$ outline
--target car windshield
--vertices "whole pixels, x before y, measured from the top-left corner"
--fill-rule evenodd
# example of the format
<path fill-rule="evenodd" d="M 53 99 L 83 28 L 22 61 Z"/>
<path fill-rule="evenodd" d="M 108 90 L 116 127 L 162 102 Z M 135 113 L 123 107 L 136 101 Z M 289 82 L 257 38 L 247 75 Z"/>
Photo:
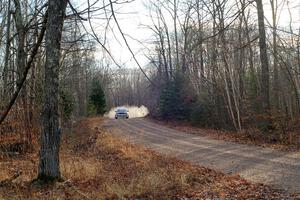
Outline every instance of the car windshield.
<path fill-rule="evenodd" d="M 115 112 L 120 113 L 127 113 L 127 110 L 125 109 L 117 109 L 117 111 Z"/>

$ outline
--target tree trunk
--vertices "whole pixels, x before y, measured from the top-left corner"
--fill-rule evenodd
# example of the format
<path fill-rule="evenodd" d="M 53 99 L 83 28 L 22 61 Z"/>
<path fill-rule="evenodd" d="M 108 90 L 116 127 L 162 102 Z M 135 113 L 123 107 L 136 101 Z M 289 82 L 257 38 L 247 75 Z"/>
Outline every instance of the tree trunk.
<path fill-rule="evenodd" d="M 14 16 L 15 20 L 15 24 L 17 31 L 18 38 L 17 39 L 18 44 L 17 51 L 17 78 L 18 76 L 17 82 L 17 86 L 18 88 L 21 84 L 24 74 L 23 76 L 25 69 L 26 71 L 26 57 L 27 57 L 25 49 L 26 45 L 26 34 L 24 18 L 24 13 L 22 13 L 22 11 L 21 4 L 19 0 L 14 0 L 15 6 L 15 11 Z M 29 114 L 27 96 L 27 89 L 26 84 L 24 84 L 20 92 L 23 109 L 25 133 L 23 137 L 24 142 L 27 144 L 27 148 L 31 146 L 31 134 L 30 125 Z"/>
<path fill-rule="evenodd" d="M 177 25 L 177 0 L 174 0 L 173 5 L 174 3 L 174 20 L 173 18 L 174 26 L 174 34 L 175 40 L 176 60 L 175 66 L 176 70 L 179 68 L 179 44 L 178 40 Z"/>
<path fill-rule="evenodd" d="M 273 88 L 274 94 L 274 99 L 275 107 L 278 109 L 280 109 L 280 103 L 279 99 L 280 99 L 279 95 L 281 90 L 280 85 L 279 73 L 278 64 L 278 60 L 277 41 L 277 13 L 278 5 L 277 0 L 270 0 L 272 11 L 272 20 L 273 32 L 272 30 L 273 38 L 273 56 L 274 62 L 273 60 L 274 72 L 274 86 L 273 84 L 274 90 Z"/>
<path fill-rule="evenodd" d="M 159 32 L 160 43 L 161 47 L 161 51 L 164 63 L 165 73 L 165 77 L 166 81 L 169 81 L 169 74 L 168 65 L 165 53 L 164 40 L 163 36 L 162 34 L 164 33 Z"/>
<path fill-rule="evenodd" d="M 43 126 L 41 136 L 40 158 L 38 179 L 46 181 L 54 180 L 60 178 L 59 159 L 60 138 L 60 134 L 58 108 L 59 71 L 60 51 L 62 31 L 67 1 L 68 0 L 49 0 L 47 29 L 46 38 L 46 60 L 45 64 L 44 101 L 42 121 Z"/>
<path fill-rule="evenodd" d="M 200 59 L 200 86 L 199 88 L 202 92 L 202 87 L 204 84 L 204 77 L 205 79 L 204 70 L 204 66 L 203 45 L 203 27 L 201 18 L 200 14 L 200 6 L 199 1 L 196 2 L 197 12 L 197 20 L 198 24 L 199 40 L 200 41 L 198 46 L 199 50 L 198 48 Z M 201 8 L 202 10 L 203 8 L 203 7 Z"/>
<path fill-rule="evenodd" d="M 249 13 L 247 14 L 247 18 L 244 11 L 244 9 L 242 9 L 243 11 L 242 13 L 245 26 L 245 30 L 247 42 L 249 44 L 248 47 L 249 54 L 248 58 L 250 73 L 251 94 L 253 102 L 254 100 L 255 102 L 258 94 L 259 87 L 255 69 L 254 64 L 254 53 L 253 48 L 251 42 L 250 34 L 250 30 L 248 26 Z M 243 5 L 244 7 L 244 4 Z"/>
<path fill-rule="evenodd" d="M 265 28 L 264 17 L 264 12 L 263 7 L 262 0 L 256 0 L 257 6 L 258 19 L 259 33 L 259 42 L 260 50 L 261 70 L 261 86 L 262 84 L 261 91 L 262 112 L 268 112 L 270 108 L 270 100 L 269 87 L 270 89 L 269 82 L 269 67 L 267 51 L 266 38 Z"/>
<path fill-rule="evenodd" d="M 3 72 L 3 95 L 4 97 L 7 96 L 8 78 L 8 71 L 10 52 L 10 35 L 11 19 L 11 15 L 10 11 L 11 5 L 11 1 L 8 1 L 7 16 L 7 22 L 6 39 L 6 45 L 5 56 L 5 60 Z"/>

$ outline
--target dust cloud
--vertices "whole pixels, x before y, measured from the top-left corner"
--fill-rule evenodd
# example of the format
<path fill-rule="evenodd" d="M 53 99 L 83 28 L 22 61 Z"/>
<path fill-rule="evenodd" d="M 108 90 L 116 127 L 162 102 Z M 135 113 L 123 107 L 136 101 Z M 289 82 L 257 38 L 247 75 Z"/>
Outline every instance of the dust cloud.
<path fill-rule="evenodd" d="M 128 110 L 129 112 L 128 111 L 129 118 L 141 118 L 147 116 L 149 113 L 149 111 L 147 107 L 143 106 L 143 105 L 139 107 L 137 106 L 128 106 L 124 105 L 126 106 L 121 106 L 112 108 L 109 112 L 104 115 L 106 117 L 110 118 L 114 118 L 115 116 L 115 111 L 119 108 L 124 108 Z"/>

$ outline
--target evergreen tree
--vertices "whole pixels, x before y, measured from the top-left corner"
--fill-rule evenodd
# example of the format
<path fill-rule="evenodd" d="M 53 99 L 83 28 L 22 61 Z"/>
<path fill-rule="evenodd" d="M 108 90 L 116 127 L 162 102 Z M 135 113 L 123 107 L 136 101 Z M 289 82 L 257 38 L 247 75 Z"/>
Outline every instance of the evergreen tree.
<path fill-rule="evenodd" d="M 91 93 L 89 97 L 89 102 L 95 109 L 96 114 L 103 115 L 106 111 L 106 104 L 105 95 L 102 87 L 100 82 L 99 81 L 95 79 L 96 80 L 93 80 L 91 89 Z"/>
<path fill-rule="evenodd" d="M 71 92 L 68 90 L 64 88 L 60 88 L 59 92 L 60 102 L 60 113 L 63 119 L 64 120 L 66 121 L 70 119 L 74 110 L 74 106 L 75 102 L 74 98 Z"/>
<path fill-rule="evenodd" d="M 179 74 L 176 74 L 174 78 L 168 82 L 167 83 L 161 94 L 160 99 L 160 112 L 161 116 L 165 119 L 186 119 L 189 117 L 190 113 L 191 106 L 193 101 L 193 96 L 188 90 L 189 88 L 185 85 L 189 85 L 188 81 L 187 81 L 183 75 L 178 73 Z"/>

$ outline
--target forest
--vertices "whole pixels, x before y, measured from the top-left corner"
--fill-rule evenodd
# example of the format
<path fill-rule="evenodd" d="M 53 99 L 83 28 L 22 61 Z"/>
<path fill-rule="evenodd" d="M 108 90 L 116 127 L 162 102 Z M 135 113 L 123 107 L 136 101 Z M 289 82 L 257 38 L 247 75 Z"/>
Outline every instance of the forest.
<path fill-rule="evenodd" d="M 297 19 L 291 14 L 293 9 L 299 10 L 297 5 L 291 8 L 288 1 L 281 1 L 271 0 L 266 3 L 241 0 L 241 1 L 157 1 L 147 4 L 152 24 L 146 26 L 152 31 L 151 45 L 146 52 L 149 63 L 143 71 L 138 70 L 124 69 L 115 70 L 112 83 L 115 90 L 107 92 L 109 100 L 114 105 L 146 105 L 150 110 L 150 114 L 154 117 L 169 120 L 187 120 L 198 126 L 220 129 L 240 131 L 254 129 L 270 134 L 276 135 L 274 139 L 286 138 L 288 132 L 299 129 L 299 70 L 300 64 L 299 57 L 299 26 L 295 26 Z M 264 14 L 264 8 L 272 15 L 267 18 Z M 285 10 L 291 16 L 282 16 Z M 279 23 L 283 17 L 287 23 Z"/>
<path fill-rule="evenodd" d="M 31 181 L 37 183 L 63 179 L 61 174 L 69 174 L 61 169 L 60 156 L 69 146 L 68 137 L 73 138 L 72 132 L 79 134 L 84 130 L 77 126 L 84 126 L 83 119 L 91 126 L 96 124 L 95 117 L 104 122 L 104 116 L 113 108 L 121 106 L 145 106 L 149 111 L 148 119 L 160 123 L 182 124 L 207 130 L 223 131 L 240 138 L 244 137 L 266 143 L 290 146 L 298 151 L 300 146 L 300 2 L 284 0 L 102 0 L 0 0 L 0 159 L 14 161 L 16 155 L 34 156 L 34 165 L 35 171 L 31 172 Z M 139 25 L 147 35 L 143 40 L 127 33 L 126 25 L 122 19 L 133 15 L 130 5 L 140 5 L 143 16 Z M 92 134 L 89 139 L 78 137 L 86 142 L 73 147 L 85 149 L 96 136 Z M 118 54 L 111 40 L 117 41 L 123 47 Z M 129 63 L 123 62 L 120 58 L 123 51 L 127 52 Z M 0 193 L 7 180 L 15 180 L 18 176 L 0 181 Z M 120 199 L 124 197 L 111 197 L 107 199 Z M 3 170 L 4 177 L 11 176 Z M 111 141 L 105 135 L 103 141 Z M 94 129 L 84 128 L 93 133 Z M 154 200 L 160 194 L 154 194 Z M 184 169 L 191 170 L 184 164 Z M 172 198 L 168 196 L 161 199 Z"/>

